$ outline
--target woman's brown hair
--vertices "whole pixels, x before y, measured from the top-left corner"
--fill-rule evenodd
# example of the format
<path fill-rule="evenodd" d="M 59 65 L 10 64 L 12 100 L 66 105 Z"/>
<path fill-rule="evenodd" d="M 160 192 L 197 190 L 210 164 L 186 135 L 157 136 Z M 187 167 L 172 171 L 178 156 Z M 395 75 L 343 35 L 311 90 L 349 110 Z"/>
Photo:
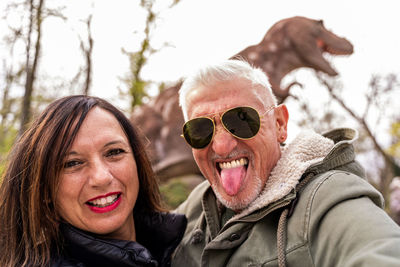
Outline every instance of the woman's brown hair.
<path fill-rule="evenodd" d="M 134 210 L 134 214 L 158 211 L 163 211 L 158 185 L 143 146 L 136 131 L 124 114 L 115 107 L 101 98 L 77 95 L 62 98 L 50 104 L 19 139 L 11 150 L 0 188 L 0 266 L 44 266 L 49 265 L 52 253 L 56 253 L 62 240 L 59 231 L 60 218 L 56 209 L 55 200 L 65 156 L 86 116 L 92 108 L 99 107 L 113 114 L 120 124 L 130 142 L 136 163 L 140 185 L 138 197 Z"/>

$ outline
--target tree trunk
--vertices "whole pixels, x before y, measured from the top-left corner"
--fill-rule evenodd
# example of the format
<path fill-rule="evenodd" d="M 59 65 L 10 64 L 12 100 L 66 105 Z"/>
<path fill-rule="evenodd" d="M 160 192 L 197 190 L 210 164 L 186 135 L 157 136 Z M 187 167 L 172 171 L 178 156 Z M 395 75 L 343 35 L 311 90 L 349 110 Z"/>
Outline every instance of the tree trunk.
<path fill-rule="evenodd" d="M 90 15 L 86 21 L 88 34 L 87 40 L 88 38 L 88 46 L 86 49 L 82 40 L 81 41 L 81 48 L 83 53 L 84 53 L 86 61 L 86 76 L 84 88 L 83 93 L 86 95 L 88 95 L 91 84 L 92 68 L 92 58 L 93 44 L 93 40 L 91 30 L 91 25 L 92 15 Z"/>
<path fill-rule="evenodd" d="M 19 134 L 21 136 L 26 129 L 29 122 L 31 118 L 31 103 L 33 92 L 33 86 L 35 81 L 37 68 L 40 55 L 41 43 L 42 10 L 44 5 L 44 0 L 39 0 L 38 6 L 36 8 L 35 5 L 34 0 L 30 0 L 30 21 L 28 35 L 28 40 L 26 48 L 26 74 L 25 91 L 22 104 L 21 115 L 21 124 Z M 36 38 L 35 47 L 31 49 L 31 42 L 34 34 L 33 30 L 36 23 Z M 30 56 L 32 49 L 34 53 L 34 56 L 32 62 Z"/>

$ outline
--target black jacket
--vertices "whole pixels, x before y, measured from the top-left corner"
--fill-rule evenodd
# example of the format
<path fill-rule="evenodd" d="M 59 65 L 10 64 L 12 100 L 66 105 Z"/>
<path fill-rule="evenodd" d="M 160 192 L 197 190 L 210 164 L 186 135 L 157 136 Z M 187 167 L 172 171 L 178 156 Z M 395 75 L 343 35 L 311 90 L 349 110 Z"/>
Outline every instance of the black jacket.
<path fill-rule="evenodd" d="M 70 225 L 66 224 L 61 224 L 61 231 L 64 241 L 60 254 L 56 254 L 52 259 L 51 267 L 65 267 L 69 266 L 90 267 L 94 266 L 99 267 L 107 266 L 111 267 L 146 266 L 170 266 L 171 255 L 181 240 L 185 231 L 187 222 L 185 216 L 171 213 L 155 213 L 148 215 L 135 216 L 136 238 L 138 242 L 112 239 L 102 239 L 92 234 L 78 229 Z"/>

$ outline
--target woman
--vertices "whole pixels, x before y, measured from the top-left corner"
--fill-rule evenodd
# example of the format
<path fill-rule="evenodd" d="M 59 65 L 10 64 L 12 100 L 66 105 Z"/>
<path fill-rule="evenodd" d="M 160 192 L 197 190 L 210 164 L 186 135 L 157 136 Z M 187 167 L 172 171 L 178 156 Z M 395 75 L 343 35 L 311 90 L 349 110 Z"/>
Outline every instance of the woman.
<path fill-rule="evenodd" d="M 143 146 L 140 141 L 137 133 L 126 117 L 117 109 L 109 103 L 99 98 L 84 96 L 70 96 L 58 100 L 49 105 L 17 142 L 11 151 L 9 161 L 3 176 L 0 191 L 0 266 L 169 266 L 171 254 L 181 239 L 186 227 L 185 216 L 166 213 L 161 206 L 159 190 Z"/>

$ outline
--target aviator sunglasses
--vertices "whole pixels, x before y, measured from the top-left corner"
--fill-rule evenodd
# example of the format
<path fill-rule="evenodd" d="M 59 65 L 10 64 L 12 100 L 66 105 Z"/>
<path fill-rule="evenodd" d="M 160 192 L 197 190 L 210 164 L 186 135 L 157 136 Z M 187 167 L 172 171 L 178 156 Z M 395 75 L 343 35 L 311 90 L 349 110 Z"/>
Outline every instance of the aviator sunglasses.
<path fill-rule="evenodd" d="M 271 106 L 260 116 L 257 110 L 251 107 L 235 107 L 224 112 L 220 117 L 223 127 L 236 138 L 247 140 L 253 138 L 259 131 L 261 124 L 261 117 L 270 111 L 275 108 L 275 106 Z M 199 117 L 188 121 L 183 126 L 183 136 L 188 144 L 193 148 L 198 149 L 204 148 L 210 144 L 213 138 L 215 131 L 215 123 L 213 118 L 207 117 Z"/>

